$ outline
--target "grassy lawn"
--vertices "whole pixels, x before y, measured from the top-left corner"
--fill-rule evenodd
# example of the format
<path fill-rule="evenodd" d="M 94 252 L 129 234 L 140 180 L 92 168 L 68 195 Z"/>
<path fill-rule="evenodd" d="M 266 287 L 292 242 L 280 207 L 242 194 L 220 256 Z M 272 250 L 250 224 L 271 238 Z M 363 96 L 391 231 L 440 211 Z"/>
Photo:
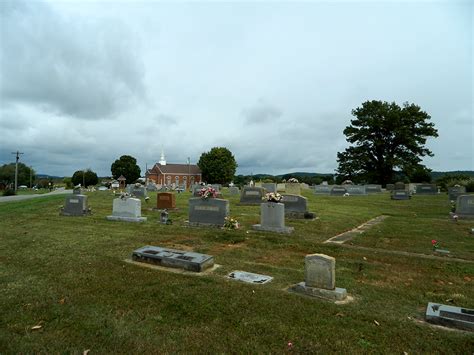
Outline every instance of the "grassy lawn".
<path fill-rule="evenodd" d="M 159 225 L 159 211 L 152 211 L 157 196 L 152 192 L 149 204 L 142 202 L 142 215 L 148 217 L 148 222 L 140 224 L 107 221 L 105 217 L 111 214 L 113 195 L 109 192 L 88 193 L 93 215 L 81 218 L 58 216 L 59 207 L 64 201 L 64 196 L 49 196 L 25 201 L 0 204 L 0 353 L 79 353 L 90 348 L 90 353 L 286 353 L 436 353 L 469 354 L 474 352 L 474 333 L 443 330 L 421 323 L 428 301 L 474 308 L 474 235 L 469 234 L 474 222 L 448 220 L 449 204 L 447 195 L 416 197 L 409 201 L 391 201 L 388 194 L 344 198 L 314 195 L 309 191 L 302 191 L 308 199 L 309 210 L 320 216 L 316 221 L 287 221 L 295 230 L 291 236 L 251 231 L 251 225 L 259 222 L 259 206 L 237 206 L 238 197 L 231 196 L 231 213 L 244 227 L 238 231 L 186 227 L 188 193 L 177 194 L 178 212 L 169 212 L 174 225 Z M 145 245 L 163 246 L 211 254 L 221 267 L 207 275 L 198 276 L 167 272 L 140 267 L 123 262 L 134 250 Z M 355 301 L 342 306 L 285 292 L 286 287 L 304 280 L 304 256 L 311 253 L 323 253 L 336 257 L 336 285 L 347 289 Z M 350 248 L 322 242 L 382 214 L 390 217 L 347 243 Z M 271 275 L 275 279 L 266 285 L 249 285 L 224 278 L 233 269 Z M 395 254 L 387 251 L 433 255 L 431 239 L 438 240 L 442 248 L 450 250 L 449 256 L 428 259 L 412 255 Z"/>

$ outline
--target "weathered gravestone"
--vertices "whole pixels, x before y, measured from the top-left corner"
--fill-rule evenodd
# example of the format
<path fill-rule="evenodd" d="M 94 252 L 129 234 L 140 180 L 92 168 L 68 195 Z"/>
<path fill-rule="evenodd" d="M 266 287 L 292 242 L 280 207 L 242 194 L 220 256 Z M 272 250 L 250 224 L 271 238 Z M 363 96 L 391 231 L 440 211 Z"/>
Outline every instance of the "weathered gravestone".
<path fill-rule="evenodd" d="M 393 184 L 387 184 L 386 186 L 386 190 L 389 191 L 391 191 L 395 190 L 395 185 Z"/>
<path fill-rule="evenodd" d="M 238 195 L 240 194 L 240 190 L 239 188 L 235 186 L 231 186 L 230 188 L 229 186 L 229 194 L 232 195 Z"/>
<path fill-rule="evenodd" d="M 454 186 L 452 187 L 448 187 L 448 193 L 450 202 L 451 201 L 456 201 L 458 196 L 465 194 L 466 194 L 466 187 L 464 186 Z"/>
<path fill-rule="evenodd" d="M 145 246 L 136 250 L 132 254 L 132 260 L 162 266 L 182 269 L 195 272 L 201 272 L 213 266 L 214 264 L 214 260 L 213 256 L 197 253 L 153 246 Z"/>
<path fill-rule="evenodd" d="M 438 189 L 436 185 L 434 184 L 421 184 L 416 186 L 416 194 L 419 195 L 434 195 L 438 194 Z"/>
<path fill-rule="evenodd" d="M 224 199 L 212 198 L 205 199 L 201 198 L 191 198 L 189 201 L 189 224 L 195 226 L 213 226 L 220 227 L 224 225 L 225 221 L 225 217 L 229 217 L 229 201 Z"/>
<path fill-rule="evenodd" d="M 307 211 L 307 198 L 303 197 L 304 196 L 297 195 L 283 194 L 281 202 L 285 205 L 284 211 L 287 218 L 302 219 L 314 219 L 316 214 Z"/>
<path fill-rule="evenodd" d="M 457 218 L 465 219 L 469 219 L 474 218 L 474 195 L 462 195 L 457 197 L 456 203 L 456 207 L 455 214 L 459 217 Z"/>
<path fill-rule="evenodd" d="M 176 209 L 176 198 L 175 194 L 167 192 L 161 192 L 157 194 L 157 209 Z"/>
<path fill-rule="evenodd" d="M 293 286 L 290 290 L 310 296 L 328 299 L 336 301 L 344 300 L 347 296 L 347 291 L 343 288 L 337 288 L 335 285 L 335 258 L 322 254 L 312 254 L 305 257 L 305 281 Z"/>
<path fill-rule="evenodd" d="M 240 204 L 245 205 L 260 205 L 265 192 L 263 188 L 261 187 L 254 187 L 244 186 L 241 193 L 240 200 Z"/>
<path fill-rule="evenodd" d="M 277 192 L 285 192 L 285 183 L 278 183 L 277 186 Z"/>
<path fill-rule="evenodd" d="M 107 220 L 117 221 L 136 222 L 143 222 L 148 219 L 145 217 L 141 217 L 141 200 L 136 198 L 128 197 L 120 197 L 113 200 L 113 211 L 111 216 L 106 217 Z"/>
<path fill-rule="evenodd" d="M 402 182 L 396 182 L 394 185 L 394 190 L 404 190 L 406 189 L 406 185 Z"/>
<path fill-rule="evenodd" d="M 66 216 L 84 216 L 91 213 L 90 209 L 87 202 L 87 196 L 80 193 L 81 189 L 75 189 L 73 194 L 67 195 L 65 199 L 65 204 L 63 208 L 61 208 L 60 214 Z"/>
<path fill-rule="evenodd" d="M 333 196 L 342 196 L 346 194 L 347 192 L 346 188 L 342 186 L 333 186 L 330 191 L 330 195 Z"/>
<path fill-rule="evenodd" d="M 444 326 L 452 327 L 460 329 L 469 330 L 474 330 L 474 309 L 470 309 L 448 305 L 441 304 L 429 302 L 425 314 L 425 318 L 428 322 Z"/>
<path fill-rule="evenodd" d="M 288 182 L 285 185 L 285 192 L 288 194 L 297 195 L 301 195 L 301 188 L 300 183 L 292 182 L 294 183 Z"/>
<path fill-rule="evenodd" d="M 143 198 L 147 197 L 147 191 L 145 187 L 140 184 L 132 184 L 134 185 L 129 185 L 127 188 L 129 194 L 134 196 L 137 197 L 143 197 Z"/>
<path fill-rule="evenodd" d="M 151 192 L 155 192 L 158 191 L 158 187 L 155 183 L 151 182 L 146 186 L 146 190 Z"/>
<path fill-rule="evenodd" d="M 395 190 L 391 192 L 391 199 L 394 200 L 409 200 L 411 197 L 410 193 L 408 191 L 404 190 Z"/>
<path fill-rule="evenodd" d="M 330 194 L 331 190 L 330 186 L 326 184 L 327 185 L 320 184 L 322 185 L 318 185 L 314 186 L 314 190 L 315 194 Z"/>
<path fill-rule="evenodd" d="M 362 185 L 345 185 L 346 191 L 351 195 L 366 195 L 366 186 Z"/>
<path fill-rule="evenodd" d="M 285 227 L 285 206 L 283 203 L 269 202 L 265 202 L 260 204 L 260 224 L 256 224 L 252 226 L 253 229 L 261 231 L 270 231 L 280 233 L 290 233 L 295 229 L 292 227 Z"/>
<path fill-rule="evenodd" d="M 367 184 L 369 185 L 365 185 L 365 189 L 367 194 L 377 193 L 381 193 L 382 192 L 382 188 L 381 185 L 371 184 Z"/>
<path fill-rule="evenodd" d="M 263 183 L 262 186 L 266 191 L 268 193 L 272 192 L 275 193 L 277 192 L 277 184 L 275 183 Z"/>

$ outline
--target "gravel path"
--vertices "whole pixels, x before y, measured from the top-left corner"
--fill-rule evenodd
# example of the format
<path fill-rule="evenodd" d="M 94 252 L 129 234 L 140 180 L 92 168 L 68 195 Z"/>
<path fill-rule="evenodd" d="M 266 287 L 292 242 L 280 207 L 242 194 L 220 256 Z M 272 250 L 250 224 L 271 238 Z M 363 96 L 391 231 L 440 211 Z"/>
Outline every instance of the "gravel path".
<path fill-rule="evenodd" d="M 34 198 L 38 198 L 46 196 L 54 195 L 58 195 L 72 193 L 72 190 L 67 190 L 63 188 L 62 189 L 58 189 L 54 191 L 48 193 L 42 194 L 22 195 L 8 196 L 1 196 L 0 199 L 0 203 L 5 202 L 20 201 Z"/>

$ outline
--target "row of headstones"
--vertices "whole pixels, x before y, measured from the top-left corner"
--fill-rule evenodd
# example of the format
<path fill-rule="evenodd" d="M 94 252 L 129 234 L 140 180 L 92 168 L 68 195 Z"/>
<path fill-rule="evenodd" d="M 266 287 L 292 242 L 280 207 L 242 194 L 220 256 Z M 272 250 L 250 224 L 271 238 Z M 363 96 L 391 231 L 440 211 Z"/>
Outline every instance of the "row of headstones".
<path fill-rule="evenodd" d="M 289 288 L 290 291 L 301 293 L 306 295 L 340 301 L 346 299 L 347 295 L 346 289 L 336 287 L 335 276 L 335 258 L 322 254 L 312 254 L 305 257 L 305 264 L 304 281 Z M 211 268 L 214 266 L 214 257 L 210 255 L 153 246 L 145 246 L 136 250 L 132 254 L 132 261 L 153 264 L 166 267 L 175 268 L 196 272 L 202 272 Z M 236 278 L 246 282 L 259 283 L 265 283 L 273 278 L 269 276 L 236 271 L 229 274 L 229 278 Z M 240 274 L 241 278 L 236 277 L 236 274 Z"/>
<path fill-rule="evenodd" d="M 276 183 L 262 183 L 261 186 L 244 186 L 243 190 L 250 188 L 264 189 L 267 192 L 271 193 L 271 192 L 275 193 L 279 191 Z M 284 192 L 288 194 L 297 195 L 301 195 L 301 187 L 299 183 L 286 183 L 284 188 Z M 199 196 L 199 191 L 204 187 L 201 185 L 194 185 L 191 187 L 191 191 L 194 196 Z M 230 186 L 228 189 L 230 195 L 237 195 L 241 193 L 240 189 L 235 186 Z M 222 185 L 207 185 L 213 188 L 219 193 L 221 192 Z"/>
<path fill-rule="evenodd" d="M 364 195 L 382 192 L 382 185 L 371 184 L 369 185 L 318 185 L 314 186 L 314 190 L 315 194 L 326 194 L 336 196 L 342 196 L 347 194 L 352 195 Z M 393 185 L 393 189 L 387 190 L 391 191 L 392 196 L 398 196 L 394 199 L 402 199 L 409 198 L 409 193 L 406 189 L 406 187 L 404 183 L 398 184 L 398 183 Z M 438 194 L 438 189 L 436 185 L 430 184 L 416 185 L 416 193 L 420 195 L 433 195 Z"/>

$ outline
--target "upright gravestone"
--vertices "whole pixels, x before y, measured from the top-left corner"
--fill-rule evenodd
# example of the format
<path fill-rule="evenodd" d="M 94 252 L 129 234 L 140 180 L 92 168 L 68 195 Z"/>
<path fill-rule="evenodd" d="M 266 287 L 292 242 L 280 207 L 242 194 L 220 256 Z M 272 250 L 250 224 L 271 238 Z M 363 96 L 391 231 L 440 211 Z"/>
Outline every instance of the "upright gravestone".
<path fill-rule="evenodd" d="M 458 196 L 462 195 L 466 193 L 466 188 L 465 186 L 461 186 L 457 185 L 459 186 L 448 187 L 448 193 L 450 202 L 451 201 L 456 201 Z"/>
<path fill-rule="evenodd" d="M 117 221 L 136 222 L 143 222 L 148 219 L 145 217 L 141 217 L 141 200 L 136 198 L 123 196 L 117 198 L 113 200 L 113 210 L 112 215 L 106 217 L 107 220 Z"/>
<path fill-rule="evenodd" d="M 382 192 L 381 185 L 371 184 L 367 184 L 369 185 L 365 185 L 365 189 L 367 194 L 380 193 Z"/>
<path fill-rule="evenodd" d="M 146 187 L 146 190 L 150 192 L 154 192 L 158 191 L 158 186 L 153 182 L 149 182 Z"/>
<path fill-rule="evenodd" d="M 394 190 L 405 190 L 406 188 L 405 184 L 402 182 L 396 182 L 394 185 Z"/>
<path fill-rule="evenodd" d="M 301 195 L 301 188 L 299 183 L 295 182 L 287 182 L 285 185 L 285 192 L 288 194 L 297 195 Z"/>
<path fill-rule="evenodd" d="M 260 224 L 256 224 L 252 226 L 253 229 L 261 231 L 268 231 L 280 233 L 290 233 L 295 229 L 292 227 L 285 227 L 285 206 L 283 203 L 269 202 L 261 203 L 260 213 Z"/>
<path fill-rule="evenodd" d="M 192 188 L 192 195 L 196 197 L 199 196 L 199 192 L 204 188 L 205 188 L 204 186 L 197 184 L 198 185 L 193 185 Z"/>
<path fill-rule="evenodd" d="M 323 298 L 337 301 L 344 300 L 347 296 L 347 292 L 345 288 L 336 288 L 335 275 L 335 258 L 322 254 L 312 254 L 305 257 L 305 281 L 294 286 L 289 290 L 311 296 Z"/>
<path fill-rule="evenodd" d="M 238 187 L 234 186 L 230 186 L 229 189 L 229 194 L 232 195 L 239 195 L 240 193 L 240 189 Z"/>
<path fill-rule="evenodd" d="M 189 199 L 189 224 L 193 226 L 209 226 L 222 227 L 225 222 L 225 218 L 229 216 L 229 201 L 224 199 L 212 198 L 202 199 L 204 198 L 193 198 Z"/>
<path fill-rule="evenodd" d="M 307 211 L 307 198 L 303 197 L 304 196 L 297 195 L 283 194 L 281 202 L 285 205 L 284 209 L 286 218 L 303 219 L 314 219 L 316 214 Z"/>
<path fill-rule="evenodd" d="M 278 183 L 277 186 L 277 192 L 285 192 L 285 183 Z"/>
<path fill-rule="evenodd" d="M 176 198 L 175 194 L 168 192 L 161 192 L 157 194 L 157 209 L 166 209 L 168 210 L 172 209 L 176 209 Z"/>
<path fill-rule="evenodd" d="M 262 186 L 266 191 L 268 193 L 272 192 L 275 193 L 277 192 L 277 184 L 275 183 L 263 183 Z"/>
<path fill-rule="evenodd" d="M 346 194 L 347 192 L 346 188 L 342 186 L 336 186 L 336 185 L 332 187 L 330 193 L 331 196 L 342 196 Z"/>
<path fill-rule="evenodd" d="M 346 191 L 351 195 L 366 195 L 366 186 L 362 185 L 345 185 Z"/>
<path fill-rule="evenodd" d="M 132 184 L 127 186 L 127 192 L 131 195 L 135 196 L 136 197 L 143 197 L 143 198 L 147 197 L 147 189 L 142 185 L 138 183 L 136 184 Z"/>
<path fill-rule="evenodd" d="M 65 205 L 61 210 L 60 214 L 66 216 L 84 216 L 91 213 L 90 209 L 87 202 L 87 196 L 80 193 L 81 192 L 80 187 L 79 189 L 75 189 L 73 194 L 67 195 L 65 199 Z"/>
<path fill-rule="evenodd" d="M 438 190 L 436 185 L 434 184 L 421 184 L 416 186 L 416 194 L 419 195 L 434 195 L 438 194 Z"/>
<path fill-rule="evenodd" d="M 322 184 L 320 185 L 318 185 L 314 186 L 315 195 L 316 194 L 324 194 L 329 195 L 331 191 L 331 190 L 330 186 L 326 184 L 327 185 Z"/>
<path fill-rule="evenodd" d="M 395 190 L 391 192 L 391 199 L 394 200 L 409 200 L 411 197 L 410 193 L 408 191 L 404 190 Z"/>
<path fill-rule="evenodd" d="M 393 184 L 387 184 L 386 186 L 386 190 L 389 191 L 391 191 L 395 190 L 395 185 Z"/>
<path fill-rule="evenodd" d="M 260 205 L 262 201 L 262 199 L 264 195 L 264 189 L 261 187 L 253 187 L 245 186 L 242 190 L 240 198 L 240 204 L 245 205 Z"/>
<path fill-rule="evenodd" d="M 456 204 L 456 209 L 455 214 L 459 217 L 457 218 L 466 219 L 473 219 L 474 217 L 474 195 L 462 195 L 457 197 Z"/>

